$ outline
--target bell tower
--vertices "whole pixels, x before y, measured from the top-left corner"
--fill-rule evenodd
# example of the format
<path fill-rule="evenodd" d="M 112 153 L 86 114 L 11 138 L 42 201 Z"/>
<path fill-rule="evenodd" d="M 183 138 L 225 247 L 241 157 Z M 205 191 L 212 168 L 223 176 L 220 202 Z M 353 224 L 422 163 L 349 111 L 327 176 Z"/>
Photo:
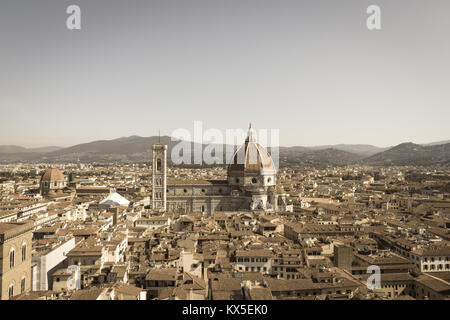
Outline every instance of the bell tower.
<path fill-rule="evenodd" d="M 166 212 L 166 193 L 167 187 L 166 183 L 167 165 L 167 146 L 160 143 L 155 143 L 157 144 L 152 145 L 152 209 L 161 209 Z"/>

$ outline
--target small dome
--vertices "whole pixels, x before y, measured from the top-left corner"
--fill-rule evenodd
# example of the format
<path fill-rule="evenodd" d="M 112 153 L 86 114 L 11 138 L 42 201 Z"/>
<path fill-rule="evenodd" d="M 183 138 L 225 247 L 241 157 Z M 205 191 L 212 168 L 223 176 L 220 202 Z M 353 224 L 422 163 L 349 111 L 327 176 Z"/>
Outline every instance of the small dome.
<path fill-rule="evenodd" d="M 60 181 L 65 181 L 65 178 L 63 174 L 59 169 L 55 168 L 50 168 L 45 171 L 41 178 L 41 181 L 53 182 Z"/>

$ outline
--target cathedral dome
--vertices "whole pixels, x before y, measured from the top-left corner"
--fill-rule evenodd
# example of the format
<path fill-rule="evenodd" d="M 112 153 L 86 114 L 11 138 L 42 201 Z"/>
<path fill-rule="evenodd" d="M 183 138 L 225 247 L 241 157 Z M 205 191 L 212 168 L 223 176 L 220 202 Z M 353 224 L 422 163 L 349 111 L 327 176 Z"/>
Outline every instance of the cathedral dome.
<path fill-rule="evenodd" d="M 232 177 L 255 176 L 270 174 L 276 174 L 276 169 L 272 158 L 265 148 L 260 145 L 256 140 L 254 132 L 250 124 L 247 138 L 244 144 L 237 149 L 228 168 L 228 175 Z"/>
<path fill-rule="evenodd" d="M 41 181 L 46 182 L 58 182 L 65 181 L 65 178 L 63 174 L 59 169 L 55 168 L 50 168 L 45 171 L 41 178 Z"/>

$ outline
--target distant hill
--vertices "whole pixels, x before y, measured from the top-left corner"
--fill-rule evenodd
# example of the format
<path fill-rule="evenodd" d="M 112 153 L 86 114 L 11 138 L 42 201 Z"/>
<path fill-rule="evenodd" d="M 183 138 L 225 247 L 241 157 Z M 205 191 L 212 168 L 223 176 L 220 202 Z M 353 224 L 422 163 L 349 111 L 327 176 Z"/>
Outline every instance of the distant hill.
<path fill-rule="evenodd" d="M 319 167 L 332 166 L 342 166 L 356 163 L 357 161 L 362 159 L 364 156 L 333 148 L 329 148 L 317 150 L 312 150 L 308 149 L 304 150 L 294 149 L 280 149 L 280 165 L 294 165 L 315 166 Z"/>
<path fill-rule="evenodd" d="M 156 137 L 146 137 L 133 136 L 110 140 L 104 140 L 81 144 L 53 152 L 46 155 L 46 159 L 64 161 L 80 159 L 82 161 L 151 161 L 151 145 L 160 141 L 164 144 L 168 145 L 168 158 L 170 159 L 172 149 L 179 141 L 172 141 L 170 136 Z M 286 163 L 297 163 L 328 165 L 343 165 L 353 162 L 362 158 L 361 155 L 345 151 L 332 148 L 325 148 L 314 150 L 308 147 L 294 146 L 296 147 L 279 147 L 280 157 L 286 158 Z M 194 143 L 191 143 L 191 155 L 193 156 Z M 230 157 L 224 154 L 224 162 Z M 222 152 L 226 153 L 226 147 L 224 144 Z"/>
<path fill-rule="evenodd" d="M 27 149 L 27 152 L 42 153 L 46 153 L 56 151 L 62 149 L 62 147 L 54 146 L 48 146 L 44 147 L 32 148 Z"/>
<path fill-rule="evenodd" d="M 450 143 L 437 145 L 425 146 L 408 142 L 410 143 L 403 143 L 383 152 L 376 154 L 363 160 L 363 163 L 371 165 L 427 165 L 446 164 L 450 164 Z"/>
<path fill-rule="evenodd" d="M 382 148 L 371 145 L 365 144 L 338 144 L 336 145 L 329 145 L 317 146 L 307 147 L 308 149 L 313 150 L 335 149 L 352 153 L 365 156 L 370 156 L 380 152 L 382 152 L 390 148 Z"/>
<path fill-rule="evenodd" d="M 444 141 L 439 141 L 426 144 L 422 144 L 425 146 L 430 146 L 439 145 L 446 144 L 450 143 L 450 140 L 442 140 Z"/>
<path fill-rule="evenodd" d="M 302 146 L 284 147 L 279 147 L 280 165 L 328 166 L 341 166 L 358 163 L 372 165 L 423 165 L 449 163 L 450 155 L 450 144 L 422 145 L 410 143 L 406 143 L 390 148 L 380 148 L 375 146 L 363 144 L 353 145 L 347 144 L 307 147 Z M 101 140 L 80 144 L 65 148 L 54 147 L 32 148 L 26 148 L 18 146 L 0 146 L 0 161 L 5 162 L 31 161 L 54 162 L 151 162 L 151 146 L 159 141 L 164 144 L 168 145 L 168 159 L 170 160 L 172 149 L 180 141 L 174 141 L 168 136 L 159 137 L 155 136 L 149 137 L 132 136 L 109 140 Z M 192 160 L 194 155 L 194 143 L 190 143 Z M 224 162 L 232 156 L 224 154 Z M 226 145 L 222 151 L 226 152 Z"/>
<path fill-rule="evenodd" d="M 0 153 L 18 153 L 25 152 L 28 150 L 25 148 L 20 146 L 12 145 L 0 145 Z"/>
<path fill-rule="evenodd" d="M 157 136 L 149 137 L 130 136 L 111 140 L 102 140 L 85 143 L 61 149 L 45 154 L 44 159 L 52 161 L 95 161 L 99 162 L 120 161 L 133 161 L 138 162 L 147 161 L 151 161 L 151 146 L 159 141 L 164 144 L 168 145 L 168 155 L 169 159 L 172 147 L 178 142 L 172 142 L 170 137 L 166 136 L 158 137 Z"/>
<path fill-rule="evenodd" d="M 32 153 L 45 153 L 55 151 L 61 149 L 61 147 L 51 146 L 35 148 L 27 148 L 19 146 L 13 145 L 0 145 L 0 154 L 5 154 L 5 153 L 9 154 L 16 153 L 27 153 L 25 152 Z"/>

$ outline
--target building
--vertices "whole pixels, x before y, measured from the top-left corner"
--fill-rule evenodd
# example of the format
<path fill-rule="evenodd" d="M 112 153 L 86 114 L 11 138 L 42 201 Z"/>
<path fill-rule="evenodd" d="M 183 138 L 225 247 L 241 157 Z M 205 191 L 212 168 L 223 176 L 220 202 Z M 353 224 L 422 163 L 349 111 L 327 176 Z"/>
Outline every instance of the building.
<path fill-rule="evenodd" d="M 33 223 L 24 222 L 22 223 L 0 223 L 0 300 L 6 300 L 11 298 L 16 295 L 29 291 L 31 287 L 31 256 Z"/>
<path fill-rule="evenodd" d="M 335 245 L 334 248 L 334 262 L 335 266 L 342 269 L 351 270 L 352 266 L 353 258 L 353 251 L 352 247 L 343 245 Z"/>
<path fill-rule="evenodd" d="M 97 266 L 100 268 L 102 268 L 107 259 L 108 252 L 106 247 L 100 246 L 88 247 L 84 246 L 78 246 L 69 251 L 66 255 L 68 259 L 68 265 L 70 266 L 74 265 L 87 266 Z"/>
<path fill-rule="evenodd" d="M 446 246 L 441 247 L 436 247 L 420 248 L 416 250 L 411 251 L 406 257 L 413 262 L 418 266 L 421 272 L 450 272 L 450 247 Z"/>
<path fill-rule="evenodd" d="M 153 188 L 152 192 L 154 209 L 161 209 L 179 213 L 199 212 L 210 215 L 218 211 L 235 211 L 240 209 L 251 210 L 259 209 L 267 211 L 286 210 L 286 196 L 276 193 L 276 178 L 277 170 L 270 155 L 256 140 L 254 131 L 250 125 L 247 137 L 244 144 L 238 148 L 230 162 L 227 172 L 227 180 L 167 180 L 167 146 L 158 143 L 152 146 L 153 156 L 153 169 L 152 176 Z"/>
<path fill-rule="evenodd" d="M 66 178 L 60 170 L 56 168 L 50 168 L 45 171 L 41 177 L 40 184 L 40 194 L 43 196 L 49 196 L 60 193 L 66 188 L 67 184 Z"/>
<path fill-rule="evenodd" d="M 236 269 L 240 271 L 253 272 L 261 272 L 269 275 L 272 271 L 272 255 L 271 251 L 262 249 L 264 250 L 238 250 L 236 253 Z"/>
<path fill-rule="evenodd" d="M 53 247 L 47 249 L 37 253 L 32 258 L 32 291 L 49 290 L 53 288 L 51 286 L 52 282 L 52 276 L 55 271 L 63 266 L 67 267 L 67 259 L 66 254 L 75 248 L 75 239 L 74 237 L 66 241 L 59 243 Z"/>
<path fill-rule="evenodd" d="M 144 227 L 148 229 L 149 230 L 155 230 L 160 228 L 169 226 L 171 224 L 171 220 L 169 217 L 159 216 L 155 216 L 153 217 L 146 217 L 138 218 L 134 223 L 135 227 Z"/>
<path fill-rule="evenodd" d="M 113 207 L 128 207 L 128 206 L 130 202 L 118 193 L 115 192 L 110 194 L 98 204 L 101 207 L 108 207 L 106 208 Z"/>

